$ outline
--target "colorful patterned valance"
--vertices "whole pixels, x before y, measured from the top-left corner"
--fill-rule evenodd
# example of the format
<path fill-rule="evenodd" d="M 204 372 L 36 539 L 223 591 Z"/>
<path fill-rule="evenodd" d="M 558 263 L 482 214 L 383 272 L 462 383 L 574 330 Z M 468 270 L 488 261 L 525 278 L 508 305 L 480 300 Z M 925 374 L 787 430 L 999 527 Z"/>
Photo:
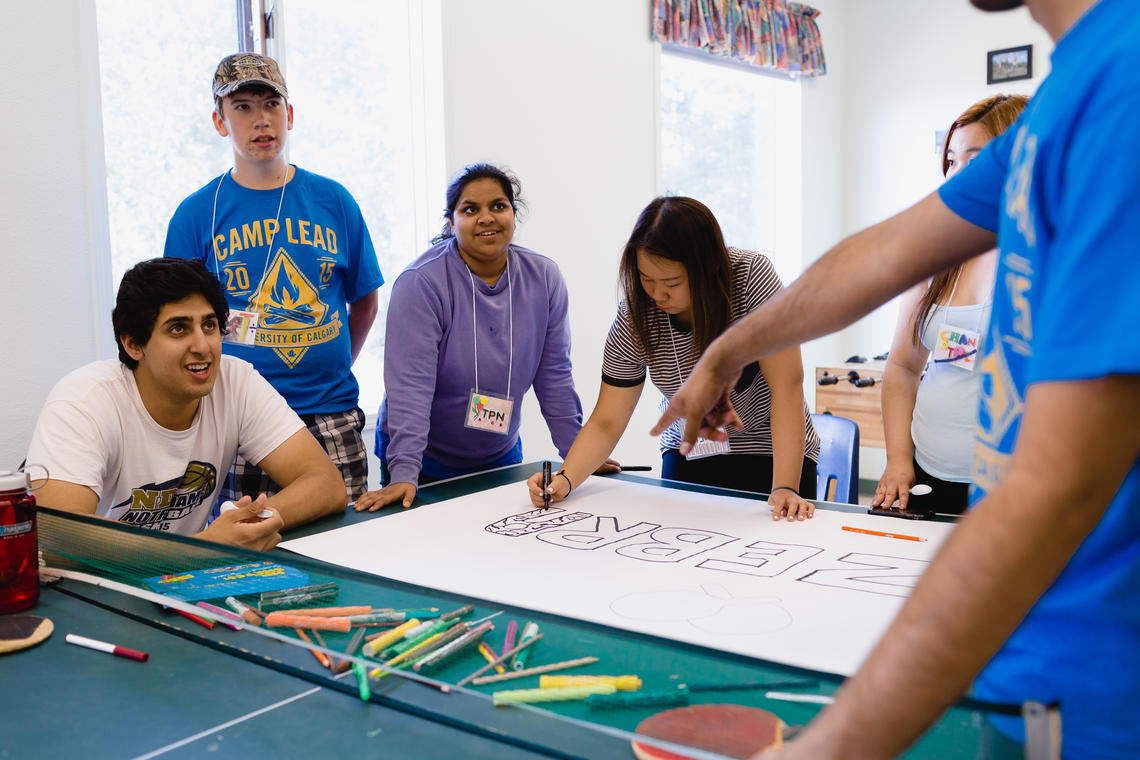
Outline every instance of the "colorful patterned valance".
<path fill-rule="evenodd" d="M 815 21 L 819 11 L 806 5 L 785 0 L 653 0 L 653 38 L 669 46 L 692 50 L 793 76 L 821 76 L 827 72 L 819 29 Z"/>

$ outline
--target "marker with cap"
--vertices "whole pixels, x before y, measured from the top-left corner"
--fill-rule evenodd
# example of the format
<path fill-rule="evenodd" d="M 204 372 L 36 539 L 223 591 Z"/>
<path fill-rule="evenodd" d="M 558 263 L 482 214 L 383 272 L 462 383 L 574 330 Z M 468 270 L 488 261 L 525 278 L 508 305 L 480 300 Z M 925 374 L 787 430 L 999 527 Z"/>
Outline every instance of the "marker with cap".
<path fill-rule="evenodd" d="M 75 634 L 69 633 L 64 638 L 67 643 L 91 649 L 142 662 L 148 661 L 149 657 L 148 653 L 130 648 L 120 646 Z"/>
<path fill-rule="evenodd" d="M 516 671 L 523 670 L 526 666 L 527 660 L 530 653 L 530 649 L 524 649 L 515 654 L 510 663 L 510 668 Z M 526 643 L 538 634 L 538 625 L 534 622 L 528 622 L 524 627 L 521 635 L 519 639 L 520 644 Z"/>

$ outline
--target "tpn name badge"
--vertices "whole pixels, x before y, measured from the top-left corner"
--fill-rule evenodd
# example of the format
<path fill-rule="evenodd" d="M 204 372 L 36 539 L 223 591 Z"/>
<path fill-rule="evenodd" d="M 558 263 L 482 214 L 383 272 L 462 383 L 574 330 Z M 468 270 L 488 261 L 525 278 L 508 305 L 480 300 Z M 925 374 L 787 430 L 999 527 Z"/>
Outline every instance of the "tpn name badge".
<path fill-rule="evenodd" d="M 728 441 L 717 441 L 698 437 L 697 441 L 692 447 L 686 457 L 687 460 L 694 460 L 727 453 L 731 452 Z M 681 436 L 684 436 L 685 423 L 682 420 L 681 427 Z"/>
<path fill-rule="evenodd" d="M 259 318 L 258 312 L 250 311 L 231 310 L 227 324 L 227 332 L 223 337 L 224 342 L 232 343 L 249 346 L 254 346 L 256 342 Z"/>
<path fill-rule="evenodd" d="M 937 342 L 932 353 L 932 358 L 935 363 L 959 367 L 972 372 L 975 367 L 979 347 L 980 333 L 966 328 L 957 327 L 947 323 L 942 325 L 939 331 Z"/>
<path fill-rule="evenodd" d="M 470 396 L 465 419 L 465 427 L 505 435 L 509 430 L 513 404 L 512 399 L 473 391 Z"/>

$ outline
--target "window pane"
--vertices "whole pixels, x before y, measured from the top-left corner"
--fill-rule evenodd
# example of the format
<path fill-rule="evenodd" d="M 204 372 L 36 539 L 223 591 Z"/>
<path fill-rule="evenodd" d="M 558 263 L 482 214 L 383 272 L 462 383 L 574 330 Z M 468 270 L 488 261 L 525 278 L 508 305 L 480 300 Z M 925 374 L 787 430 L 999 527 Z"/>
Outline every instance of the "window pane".
<path fill-rule="evenodd" d="M 785 139 L 780 130 L 798 129 L 799 117 L 789 118 L 789 95 L 798 96 L 798 84 L 691 57 L 663 52 L 661 59 L 661 156 L 664 193 L 691 196 L 706 204 L 717 217 L 728 245 L 767 252 L 779 270 L 784 270 L 777 258 L 783 253 L 798 258 L 798 252 L 776 251 L 776 224 L 786 199 L 780 199 L 777 187 L 777 150 L 799 142 Z"/>
<path fill-rule="evenodd" d="M 236 14 L 233 0 L 196 0 L 184 3 L 158 2 L 151 0 L 97 0 L 101 85 L 113 282 L 116 288 L 125 270 L 138 261 L 162 255 L 167 225 L 178 203 L 232 164 L 230 145 L 216 133 L 211 121 L 213 72 L 219 60 L 237 49 Z"/>
<path fill-rule="evenodd" d="M 425 248 L 431 231 L 415 229 L 415 197 L 413 169 L 408 17 L 407 3 L 376 3 L 369 0 L 290 0 L 284 7 L 285 72 L 294 109 L 294 129 L 290 137 L 290 159 L 299 166 L 343 183 L 361 206 L 387 283 L 380 291 L 380 310 L 368 341 L 353 368 L 361 388 L 360 406 L 368 413 L 375 413 L 382 395 L 382 370 L 384 323 L 390 286 L 403 267 Z"/>

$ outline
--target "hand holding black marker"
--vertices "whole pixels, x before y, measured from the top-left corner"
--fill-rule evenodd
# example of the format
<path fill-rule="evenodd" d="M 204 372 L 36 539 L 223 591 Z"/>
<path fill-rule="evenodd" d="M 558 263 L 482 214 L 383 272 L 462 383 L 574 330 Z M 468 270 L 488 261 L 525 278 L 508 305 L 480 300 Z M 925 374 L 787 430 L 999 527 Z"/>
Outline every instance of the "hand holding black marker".
<path fill-rule="evenodd" d="M 550 461 L 544 461 L 542 473 L 542 491 L 544 504 L 543 509 L 549 509 L 551 497 L 549 491 L 551 483 L 551 465 Z"/>

